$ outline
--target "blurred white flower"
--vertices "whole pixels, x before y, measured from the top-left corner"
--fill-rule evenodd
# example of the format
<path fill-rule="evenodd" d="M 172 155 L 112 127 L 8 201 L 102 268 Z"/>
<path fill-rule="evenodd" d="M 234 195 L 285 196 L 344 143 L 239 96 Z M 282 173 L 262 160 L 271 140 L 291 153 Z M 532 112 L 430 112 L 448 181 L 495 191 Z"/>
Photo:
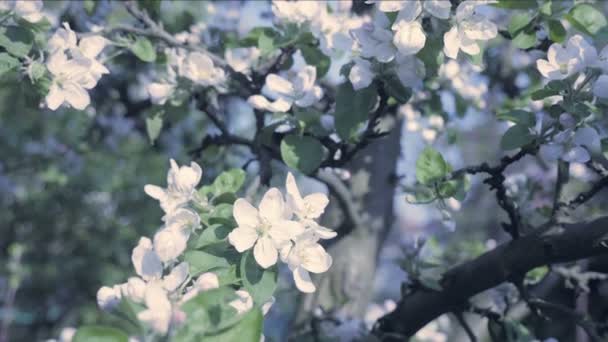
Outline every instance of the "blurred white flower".
<path fill-rule="evenodd" d="M 395 33 L 393 39 L 393 43 L 401 54 L 405 56 L 413 55 L 420 51 L 424 47 L 426 40 L 426 36 L 419 21 L 413 21 L 409 22 L 405 20 L 399 20 L 391 27 Z"/>
<path fill-rule="evenodd" d="M 155 104 L 162 105 L 166 103 L 166 102 L 171 96 L 175 90 L 177 85 L 173 83 L 154 82 L 147 85 L 146 89 L 150 97 L 151 102 Z"/>
<path fill-rule="evenodd" d="M 192 230 L 200 227 L 200 217 L 192 211 L 183 208 L 179 208 L 168 218 L 164 227 L 155 234 L 154 239 L 154 249 L 159 258 L 163 262 L 168 262 L 174 260 L 178 257 L 185 251 L 190 234 Z"/>
<path fill-rule="evenodd" d="M 180 303 L 183 303 L 193 298 L 199 294 L 199 293 L 207 291 L 212 289 L 219 288 L 219 279 L 215 273 L 207 272 L 200 275 L 193 284 L 182 297 Z"/>
<path fill-rule="evenodd" d="M 100 309 L 105 311 L 109 311 L 115 308 L 120 302 L 122 298 L 122 294 L 120 288 L 121 287 L 116 286 L 112 287 L 104 286 L 98 290 L 97 295 L 97 303 Z"/>
<path fill-rule="evenodd" d="M 447 335 L 439 330 L 439 325 L 436 321 L 432 321 L 426 325 L 416 333 L 415 338 L 421 342 L 447 342 Z"/>
<path fill-rule="evenodd" d="M 451 28 L 444 36 L 444 52 L 447 57 L 455 59 L 458 55 L 458 51 L 461 50 L 470 55 L 475 55 L 480 53 L 480 48 L 477 41 L 484 41 L 494 38 L 497 34 L 497 29 L 496 25 L 486 18 L 475 11 L 476 7 L 491 2 L 489 1 L 466 0 L 459 4 L 456 11 L 456 25 Z"/>
<path fill-rule="evenodd" d="M 277 263 L 278 249 L 288 243 L 290 239 L 296 236 L 302 232 L 304 228 L 300 223 L 290 220 L 291 214 L 287 215 L 288 209 L 279 190 L 275 188 L 270 188 L 263 197 L 259 205 L 259 210 L 255 208 L 245 199 L 237 199 L 233 207 L 233 214 L 238 226 L 228 236 L 228 241 L 241 253 L 253 247 L 254 249 L 253 253 L 256 261 L 262 268 L 267 268 Z"/>
<path fill-rule="evenodd" d="M 166 215 L 164 219 L 168 219 L 178 208 L 188 203 L 195 196 L 196 188 L 202 176 L 202 170 L 196 162 L 191 162 L 190 166 L 183 166 L 179 167 L 175 161 L 172 159 L 170 160 L 171 168 L 168 172 L 167 179 L 167 188 L 165 189 L 155 185 L 145 185 L 144 190 L 148 195 L 158 200 Z"/>
<path fill-rule="evenodd" d="M 294 103 L 300 107 L 308 107 L 318 102 L 323 97 L 323 91 L 320 86 L 315 85 L 316 77 L 316 67 L 307 65 L 298 71 L 290 70 L 285 75 L 286 77 L 276 74 L 270 74 L 266 77 L 266 81 L 262 91 L 265 96 L 275 101 L 271 103 L 262 96 L 256 95 L 250 97 L 248 101 L 254 108 L 262 110 L 275 111 L 282 109 L 289 110 Z"/>
<path fill-rule="evenodd" d="M 414 56 L 398 55 L 396 61 L 396 73 L 402 85 L 406 87 L 413 88 L 418 87 L 422 85 L 422 81 L 425 76 L 426 72 L 424 64 L 421 60 Z"/>
<path fill-rule="evenodd" d="M 260 50 L 255 47 L 244 47 L 240 48 L 226 49 L 225 54 L 225 59 L 228 64 L 234 71 L 246 74 L 249 74 L 252 68 L 257 62 L 260 56 Z"/>
<path fill-rule="evenodd" d="M 148 281 L 154 279 L 161 279 L 163 269 L 161 261 L 153 248 L 152 242 L 149 238 L 141 237 L 138 244 L 133 250 L 131 259 L 137 274 L 145 280 Z"/>
<path fill-rule="evenodd" d="M 600 75 L 596 81 L 594 83 L 592 90 L 594 95 L 597 97 L 604 99 L 608 98 L 608 75 Z"/>
<path fill-rule="evenodd" d="M 18 16 L 31 23 L 35 23 L 41 20 L 45 16 L 42 12 L 43 4 L 43 0 L 4 0 L 0 2 L 0 10 L 12 10 Z"/>
<path fill-rule="evenodd" d="M 237 295 L 237 299 L 234 300 L 228 303 L 236 310 L 238 314 L 244 313 L 250 310 L 253 306 L 253 300 L 250 294 L 245 290 L 238 290 L 234 293 Z"/>
<path fill-rule="evenodd" d="M 76 109 L 83 110 L 90 104 L 90 98 L 87 90 L 92 88 L 97 84 L 95 80 L 88 71 L 90 66 L 85 60 L 79 59 L 68 59 L 66 55 L 62 52 L 57 52 L 50 56 L 46 64 L 49 71 L 53 77 L 52 82 L 45 100 L 48 108 L 52 110 L 55 110 L 64 103 L 67 103 Z"/>
<path fill-rule="evenodd" d="M 324 2 L 314 1 L 300 1 L 272 0 L 272 11 L 275 17 L 280 20 L 300 24 L 314 20 L 320 16 L 322 9 L 325 4 Z"/>
<path fill-rule="evenodd" d="M 381 304 L 372 303 L 368 306 L 364 316 L 364 321 L 368 329 L 371 330 L 376 321 L 387 314 L 393 311 L 397 306 L 396 302 L 390 299 L 387 299 Z"/>
<path fill-rule="evenodd" d="M 169 274 L 162 278 L 162 287 L 170 293 L 176 291 L 184 282 L 187 278 L 189 274 L 189 266 L 187 262 L 182 262 L 174 267 Z"/>
<path fill-rule="evenodd" d="M 226 82 L 226 76 L 223 68 L 215 67 L 212 60 L 208 55 L 198 52 L 191 52 L 184 58 L 179 71 L 180 75 L 189 79 L 196 84 L 204 86 L 220 86 Z"/>
<path fill-rule="evenodd" d="M 599 152 L 601 149 L 601 143 L 600 136 L 594 128 L 586 126 L 579 128 L 575 131 L 571 129 L 567 129 L 555 135 L 551 142 L 540 147 L 540 154 L 545 160 L 552 161 L 559 159 L 569 162 L 578 163 L 584 163 L 590 160 L 590 152 Z"/>
<path fill-rule="evenodd" d="M 145 294 L 145 304 L 147 308 L 137 314 L 139 320 L 147 324 L 156 332 L 163 335 L 167 333 L 170 325 L 172 314 L 172 306 L 167 296 L 167 293 L 159 283 L 155 282 L 150 282 L 147 287 Z"/>
<path fill-rule="evenodd" d="M 145 296 L 146 286 L 147 286 L 145 281 L 138 277 L 132 277 L 128 279 L 126 290 L 126 296 L 133 301 L 137 303 L 143 303 Z"/>
<path fill-rule="evenodd" d="M 543 76 L 551 80 L 561 80 L 581 71 L 586 67 L 592 65 L 597 64 L 597 53 L 594 47 L 589 44 L 581 35 L 575 35 L 569 39 L 565 46 L 555 43 L 550 46 L 547 55 L 547 60 L 541 59 L 537 60 L 537 68 Z"/>
<path fill-rule="evenodd" d="M 372 82 L 375 76 L 372 70 L 371 63 L 367 60 L 357 57 L 353 59 L 355 63 L 352 67 L 349 73 L 349 80 L 353 86 L 354 89 L 357 90 L 368 87 Z"/>
<path fill-rule="evenodd" d="M 351 34 L 359 45 L 361 56 L 367 58 L 374 58 L 380 62 L 385 63 L 392 61 L 395 57 L 397 50 L 393 43 L 393 32 L 388 29 L 390 23 L 385 14 L 381 12 L 377 12 L 372 22 L 361 25 L 361 27 L 351 30 Z"/>
<path fill-rule="evenodd" d="M 298 289 L 305 293 L 311 293 L 317 290 L 311 279 L 309 272 L 316 273 L 322 273 L 327 271 L 331 266 L 332 262 L 332 258 L 321 245 L 317 243 L 318 239 L 312 231 L 308 231 L 295 238 L 294 244 L 290 243 L 281 249 L 281 259 L 288 264 L 289 268 L 293 273 L 293 278 Z"/>

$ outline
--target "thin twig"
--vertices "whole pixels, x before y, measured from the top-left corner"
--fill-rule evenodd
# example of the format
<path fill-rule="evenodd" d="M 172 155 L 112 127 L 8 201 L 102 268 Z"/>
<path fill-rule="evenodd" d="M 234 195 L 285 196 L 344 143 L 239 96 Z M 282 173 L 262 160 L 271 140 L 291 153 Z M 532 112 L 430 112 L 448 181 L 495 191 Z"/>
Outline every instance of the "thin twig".
<path fill-rule="evenodd" d="M 454 314 L 457 320 L 464 330 L 469 338 L 470 342 L 477 342 L 477 338 L 474 332 L 464 317 L 463 313 L 461 312 L 455 312 Z"/>

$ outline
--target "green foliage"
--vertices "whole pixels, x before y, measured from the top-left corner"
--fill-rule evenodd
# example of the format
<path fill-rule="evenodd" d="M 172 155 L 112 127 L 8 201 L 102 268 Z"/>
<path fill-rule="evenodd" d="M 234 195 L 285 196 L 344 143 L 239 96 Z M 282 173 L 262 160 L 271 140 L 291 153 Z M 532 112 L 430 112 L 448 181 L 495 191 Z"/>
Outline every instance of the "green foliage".
<path fill-rule="evenodd" d="M 498 2 L 491 5 L 501 8 L 512 9 L 529 9 L 536 8 L 538 5 L 536 0 L 498 0 Z"/>
<path fill-rule="evenodd" d="M 160 134 L 163 124 L 163 111 L 158 111 L 151 117 L 146 118 L 146 129 L 150 143 L 150 144 L 154 144 L 154 143 Z"/>
<path fill-rule="evenodd" d="M 527 328 L 522 323 L 511 320 L 499 320 L 501 321 L 491 320 L 488 321 L 488 329 L 493 342 L 532 342 L 536 340 Z"/>
<path fill-rule="evenodd" d="M 131 51 L 141 60 L 145 62 L 154 62 L 157 57 L 156 50 L 150 40 L 144 37 L 138 37 L 135 41 L 130 47 Z"/>
<path fill-rule="evenodd" d="M 521 49 L 527 49 L 532 47 L 535 46 L 537 40 L 536 33 L 533 31 L 527 32 L 529 31 L 521 31 L 520 33 L 516 35 L 512 42 L 513 42 L 514 46 Z"/>
<path fill-rule="evenodd" d="M 506 131 L 501 139 L 500 145 L 503 150 L 510 150 L 519 148 L 527 145 L 534 141 L 535 137 L 530 131 L 530 127 L 522 124 L 517 124 L 512 126 Z"/>
<path fill-rule="evenodd" d="M 221 253 L 221 249 L 216 250 L 212 250 L 204 251 L 200 250 L 188 251 L 185 254 L 184 258 L 186 262 L 190 265 L 190 274 L 193 276 L 219 268 L 229 268 L 231 265 L 231 260 Z"/>
<path fill-rule="evenodd" d="M 254 299 L 254 303 L 261 305 L 268 301 L 273 295 L 277 285 L 278 270 L 276 265 L 266 269 L 260 267 L 255 260 L 252 251 L 247 251 L 242 257 L 239 270 L 244 286 Z"/>
<path fill-rule="evenodd" d="M 509 121 L 518 124 L 520 124 L 527 127 L 531 127 L 535 125 L 536 120 L 534 114 L 530 112 L 523 110 L 512 110 L 508 111 L 502 112 L 497 115 L 497 119 Z"/>
<path fill-rule="evenodd" d="M 78 329 L 72 340 L 74 342 L 127 342 L 129 337 L 126 333 L 118 329 L 110 327 L 102 326 L 84 326 Z"/>
<path fill-rule="evenodd" d="M 6 27 L 0 27 L 0 47 L 3 47 L 7 52 L 16 57 L 22 57 L 27 56 L 33 45 L 34 40 L 34 36 L 31 31 L 19 26 L 10 26 Z"/>
<path fill-rule="evenodd" d="M 0 54 L 0 76 L 5 73 L 15 68 L 20 65 L 20 64 L 19 60 L 11 56 L 8 53 L 2 52 Z"/>
<path fill-rule="evenodd" d="M 592 36 L 597 33 L 608 24 L 608 22 L 604 14 L 599 10 L 590 4 L 582 3 L 573 7 L 565 17 L 576 29 Z"/>
<path fill-rule="evenodd" d="M 288 135 L 283 138 L 280 146 L 281 156 L 285 164 L 306 174 L 310 174 L 317 170 L 321 163 L 324 157 L 324 152 L 322 144 L 315 138 L 308 136 Z"/>
<path fill-rule="evenodd" d="M 210 194 L 215 197 L 218 197 L 227 194 L 234 194 L 238 192 L 243 185 L 245 180 L 246 174 L 242 169 L 233 169 L 222 172 L 220 175 L 218 175 L 212 184 L 201 187 L 199 191 L 200 195 L 206 196 Z"/>
<path fill-rule="evenodd" d="M 355 91 L 350 82 L 344 82 L 338 89 L 336 97 L 335 124 L 338 135 L 343 139 L 347 141 L 353 141 L 357 140 L 357 133 L 363 125 L 368 119 L 369 111 L 373 108 L 376 103 L 377 97 L 377 90 L 373 84 L 366 88 Z"/>
<path fill-rule="evenodd" d="M 306 45 L 300 45 L 300 49 L 301 53 L 307 64 L 315 66 L 317 73 L 317 77 L 318 79 L 322 77 L 326 74 L 329 69 L 331 62 L 330 58 L 325 55 L 320 51 L 318 47 L 314 46 Z"/>
<path fill-rule="evenodd" d="M 548 24 L 549 38 L 553 41 L 558 43 L 562 43 L 565 40 L 567 33 L 562 23 L 558 20 L 548 20 L 547 23 Z"/>
<path fill-rule="evenodd" d="M 216 335 L 206 336 L 205 341 L 215 342 L 236 341 L 259 341 L 262 333 L 263 323 L 263 315 L 260 309 L 255 308 L 244 314 L 238 323 L 229 329 L 219 333 Z"/>
<path fill-rule="evenodd" d="M 404 104 L 408 102 L 412 95 L 412 90 L 402 85 L 401 81 L 394 75 L 389 76 L 383 79 L 384 85 L 385 83 L 387 93 L 395 99 L 401 104 Z"/>
<path fill-rule="evenodd" d="M 518 13 L 512 16 L 508 26 L 508 30 L 509 34 L 513 37 L 517 36 L 518 34 L 531 24 L 534 18 L 530 13 L 526 12 Z"/>
<path fill-rule="evenodd" d="M 450 165 L 446 162 L 440 153 L 431 147 L 426 147 L 417 159 L 416 166 L 416 178 L 421 184 L 429 186 L 447 176 L 451 169 Z"/>

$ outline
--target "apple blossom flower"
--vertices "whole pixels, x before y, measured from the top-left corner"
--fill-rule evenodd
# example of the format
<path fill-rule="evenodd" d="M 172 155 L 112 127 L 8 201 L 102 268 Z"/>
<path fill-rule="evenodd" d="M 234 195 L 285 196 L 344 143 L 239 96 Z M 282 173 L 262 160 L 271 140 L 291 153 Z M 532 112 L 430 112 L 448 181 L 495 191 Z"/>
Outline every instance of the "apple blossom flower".
<path fill-rule="evenodd" d="M 131 258 L 133 264 L 136 272 L 140 277 L 147 281 L 154 279 L 160 279 L 163 271 L 162 263 L 158 256 L 153 249 L 152 241 L 149 238 L 141 237 L 138 244 L 133 250 Z"/>
<path fill-rule="evenodd" d="M 152 282 L 147 285 L 145 296 L 145 301 L 146 309 L 138 313 L 137 316 L 139 320 L 147 324 L 156 332 L 160 334 L 167 334 L 173 313 L 171 302 L 168 299 L 166 290 L 157 282 Z"/>
<path fill-rule="evenodd" d="M 68 59 L 66 55 L 62 52 L 58 52 L 50 56 L 46 64 L 48 69 L 52 76 L 52 82 L 48 93 L 45 99 L 48 109 L 55 110 L 64 103 L 67 103 L 76 109 L 83 110 L 90 104 L 90 98 L 87 90 L 95 87 L 96 81 L 88 71 L 90 66 L 85 60 L 77 59 Z"/>
<path fill-rule="evenodd" d="M 316 236 L 322 239 L 330 239 L 336 236 L 337 232 L 321 226 L 314 221 L 322 215 L 329 202 L 327 195 L 320 193 L 315 193 L 302 197 L 296 183 L 294 176 L 289 172 L 286 179 L 287 199 L 287 203 L 295 215 L 303 226 L 313 230 Z"/>
<path fill-rule="evenodd" d="M 120 302 L 122 298 L 122 293 L 119 287 L 115 286 L 113 287 L 103 286 L 98 290 L 97 295 L 97 303 L 100 309 L 105 311 L 109 311 L 115 308 Z"/>
<path fill-rule="evenodd" d="M 184 282 L 187 278 L 189 274 L 189 266 L 187 262 L 182 262 L 174 267 L 169 274 L 162 278 L 162 285 L 165 290 L 171 293 L 177 290 Z"/>
<path fill-rule="evenodd" d="M 253 300 L 250 294 L 245 290 L 238 290 L 234 293 L 237 295 L 237 298 L 233 300 L 228 304 L 236 310 L 238 314 L 244 313 L 250 310 L 253 306 Z"/>
<path fill-rule="evenodd" d="M 193 298 L 199 294 L 199 293 L 207 291 L 212 289 L 219 288 L 219 279 L 215 273 L 211 272 L 207 272 L 202 274 L 198 277 L 194 283 L 181 298 L 180 303 L 183 303 Z"/>
<path fill-rule="evenodd" d="M 273 265 L 277 262 L 278 250 L 283 246 L 288 243 L 290 239 L 296 236 L 302 232 L 305 228 L 299 223 L 294 221 L 290 221 L 290 215 L 286 215 L 287 209 L 281 193 L 277 188 L 270 188 L 263 197 L 259 205 L 259 210 L 255 208 L 245 199 L 237 199 L 233 207 L 233 214 L 238 226 L 228 236 L 228 241 L 241 253 L 253 247 L 254 249 L 253 253 L 256 261 L 262 268 L 267 268 Z"/>
<path fill-rule="evenodd" d="M 475 11 L 476 7 L 491 2 L 487 1 L 466 0 L 459 4 L 456 11 L 456 25 L 452 27 L 449 31 L 444 34 L 444 52 L 447 57 L 456 59 L 459 49 L 470 55 L 480 54 L 481 50 L 477 42 L 492 39 L 497 35 L 497 29 L 496 25 L 486 18 Z"/>
<path fill-rule="evenodd" d="M 168 218 L 164 227 L 155 234 L 154 239 L 154 249 L 159 258 L 163 262 L 168 262 L 174 260 L 178 257 L 185 251 L 190 234 L 192 230 L 200 227 L 200 217 L 196 214 L 189 210 L 184 208 L 179 208 Z"/>
<path fill-rule="evenodd" d="M 599 98 L 606 99 L 608 98 L 608 75 L 603 74 L 605 75 L 600 75 L 596 81 L 594 82 L 592 90 L 594 95 Z"/>
<path fill-rule="evenodd" d="M 272 12 L 276 18 L 282 21 L 300 24 L 314 20 L 319 17 L 325 3 L 314 1 L 305 1 L 295 2 L 283 0 L 272 0 Z"/>
<path fill-rule="evenodd" d="M 364 23 L 361 27 L 351 30 L 351 34 L 359 46 L 361 56 L 367 58 L 374 58 L 380 62 L 387 63 L 393 60 L 397 52 L 397 48 L 393 44 L 393 32 L 388 29 L 390 23 L 385 14 L 381 12 L 377 12 L 374 16 L 372 23 Z"/>
<path fill-rule="evenodd" d="M 257 62 L 260 56 L 260 50 L 255 47 L 246 47 L 242 48 L 238 48 L 228 49 L 225 52 L 225 59 L 228 64 L 234 71 L 246 74 L 250 73 L 251 69 Z"/>
<path fill-rule="evenodd" d="M 451 2 L 448 0 L 422 0 L 424 10 L 437 18 L 442 19 L 448 19 L 450 15 L 451 7 Z"/>
<path fill-rule="evenodd" d="M 12 10 L 18 16 L 31 23 L 36 23 L 41 20 L 44 16 L 42 12 L 43 4 L 43 0 L 4 0 L 0 2 L 0 10 Z"/>
<path fill-rule="evenodd" d="M 354 61 L 355 63 L 350 70 L 348 78 L 352 85 L 355 90 L 357 90 L 368 87 L 372 82 L 375 76 L 372 70 L 372 66 L 370 61 L 360 58 L 355 58 Z"/>
<path fill-rule="evenodd" d="M 422 25 L 417 21 L 413 21 L 409 22 L 405 20 L 401 20 L 393 24 L 392 28 L 395 33 L 393 39 L 393 43 L 397 48 L 401 55 L 407 56 L 416 54 L 418 52 L 424 47 L 426 41 L 426 37 L 422 28 Z"/>
<path fill-rule="evenodd" d="M 440 19 L 448 19 L 450 14 L 451 4 L 449 0 L 422 0 L 424 1 L 416 0 L 367 0 L 366 3 L 371 4 L 376 4 L 378 9 L 383 12 L 399 12 L 397 20 L 403 19 L 409 21 L 415 20 L 421 13 L 423 9 L 430 14 Z"/>
<path fill-rule="evenodd" d="M 198 184 L 202 175 L 202 170 L 196 162 L 191 162 L 190 166 L 183 166 L 179 167 L 175 161 L 172 159 L 170 160 L 171 168 L 168 172 L 167 179 L 167 188 L 165 189 L 155 185 L 145 185 L 144 190 L 151 197 L 159 200 L 161 207 L 166 214 L 164 220 L 168 219 L 177 209 L 183 206 L 193 199 L 196 191 L 195 188 Z"/>
<path fill-rule="evenodd" d="M 177 86 L 175 83 L 171 83 L 154 82 L 148 85 L 147 85 L 146 89 L 150 97 L 151 102 L 155 104 L 164 105 L 174 92 Z"/>
<path fill-rule="evenodd" d="M 364 321 L 368 329 L 371 330 L 376 321 L 387 314 L 395 310 L 396 306 L 397 306 L 396 302 L 390 299 L 386 299 L 381 305 L 374 303 L 370 304 L 367 309 L 364 316 Z"/>
<path fill-rule="evenodd" d="M 309 272 L 316 273 L 322 273 L 327 271 L 331 266 L 332 262 L 332 258 L 321 245 L 317 243 L 318 239 L 311 230 L 297 236 L 294 242 L 284 246 L 281 250 L 281 259 L 288 264 L 289 268 L 293 273 L 293 277 L 296 287 L 301 291 L 305 293 L 311 293 L 317 290 L 311 279 Z"/>
<path fill-rule="evenodd" d="M 578 72 L 582 71 L 585 67 L 593 65 L 597 63 L 597 53 L 594 47 L 585 41 L 583 37 L 579 35 L 575 35 L 569 39 L 565 46 L 555 43 L 550 46 L 547 53 L 547 60 L 541 59 L 537 60 L 537 69 L 543 76 L 551 80 L 562 80 Z"/>
<path fill-rule="evenodd" d="M 424 64 L 421 60 L 416 57 L 412 55 L 407 56 L 403 55 L 398 55 L 396 61 L 396 73 L 398 78 L 403 86 L 411 88 L 417 87 L 422 85 L 422 80 L 425 76 L 426 72 Z"/>
<path fill-rule="evenodd" d="M 579 128 L 575 131 L 568 129 L 557 134 L 553 138 L 552 142 L 541 146 L 540 151 L 540 155 L 545 159 L 549 161 L 553 161 L 560 159 L 569 162 L 585 163 L 590 160 L 590 152 L 599 152 L 601 149 L 601 141 L 599 135 L 595 129 L 591 127 L 586 126 Z"/>
<path fill-rule="evenodd" d="M 291 70 L 285 74 L 286 77 L 276 74 L 269 74 L 266 79 L 262 92 L 267 98 L 271 98 L 274 102 L 269 101 L 259 95 L 255 95 L 249 98 L 248 102 L 257 109 L 272 111 L 279 109 L 289 110 L 294 103 L 300 107 L 308 107 L 319 101 L 323 95 L 323 91 L 320 86 L 315 85 L 316 77 L 316 67 L 307 65 L 298 71 Z"/>
<path fill-rule="evenodd" d="M 145 296 L 145 291 L 147 285 L 145 281 L 138 277 L 130 277 L 127 282 L 126 291 L 125 295 L 134 302 L 139 303 L 143 303 Z"/>
<path fill-rule="evenodd" d="M 215 67 L 211 58 L 207 55 L 200 52 L 190 52 L 184 59 L 178 74 L 189 79 L 196 84 L 204 86 L 220 86 L 226 82 L 226 76 L 224 70 L 218 67 Z"/>

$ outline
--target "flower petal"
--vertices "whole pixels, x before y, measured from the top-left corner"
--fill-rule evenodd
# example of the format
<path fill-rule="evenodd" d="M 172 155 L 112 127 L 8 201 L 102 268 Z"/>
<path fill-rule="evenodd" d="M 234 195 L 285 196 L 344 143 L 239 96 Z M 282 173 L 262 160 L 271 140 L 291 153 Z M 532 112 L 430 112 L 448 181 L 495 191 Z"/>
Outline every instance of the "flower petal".
<path fill-rule="evenodd" d="M 312 293 L 316 291 L 316 288 L 311 279 L 309 273 L 303 267 L 298 267 L 293 270 L 293 277 L 297 288 L 301 291 L 305 293 Z"/>
<path fill-rule="evenodd" d="M 242 226 L 243 227 L 238 227 L 229 233 L 228 238 L 229 243 L 235 247 L 237 251 L 241 253 L 251 248 L 254 244 L 258 238 L 258 234 L 256 230 L 250 227 Z"/>
<path fill-rule="evenodd" d="M 278 256 L 278 252 L 274 245 L 272 240 L 268 237 L 261 237 L 257 242 L 254 248 L 254 255 L 255 259 L 259 265 L 263 268 L 267 268 L 277 263 Z"/>
<path fill-rule="evenodd" d="M 266 192 L 261 201 L 259 205 L 259 214 L 262 218 L 272 222 L 280 220 L 283 216 L 284 212 L 284 205 L 285 205 L 283 197 L 278 188 L 272 188 Z"/>
<path fill-rule="evenodd" d="M 260 224 L 258 214 L 258 210 L 254 207 L 245 199 L 240 198 L 235 201 L 233 208 L 233 215 L 238 225 L 241 226 L 256 227 Z"/>

